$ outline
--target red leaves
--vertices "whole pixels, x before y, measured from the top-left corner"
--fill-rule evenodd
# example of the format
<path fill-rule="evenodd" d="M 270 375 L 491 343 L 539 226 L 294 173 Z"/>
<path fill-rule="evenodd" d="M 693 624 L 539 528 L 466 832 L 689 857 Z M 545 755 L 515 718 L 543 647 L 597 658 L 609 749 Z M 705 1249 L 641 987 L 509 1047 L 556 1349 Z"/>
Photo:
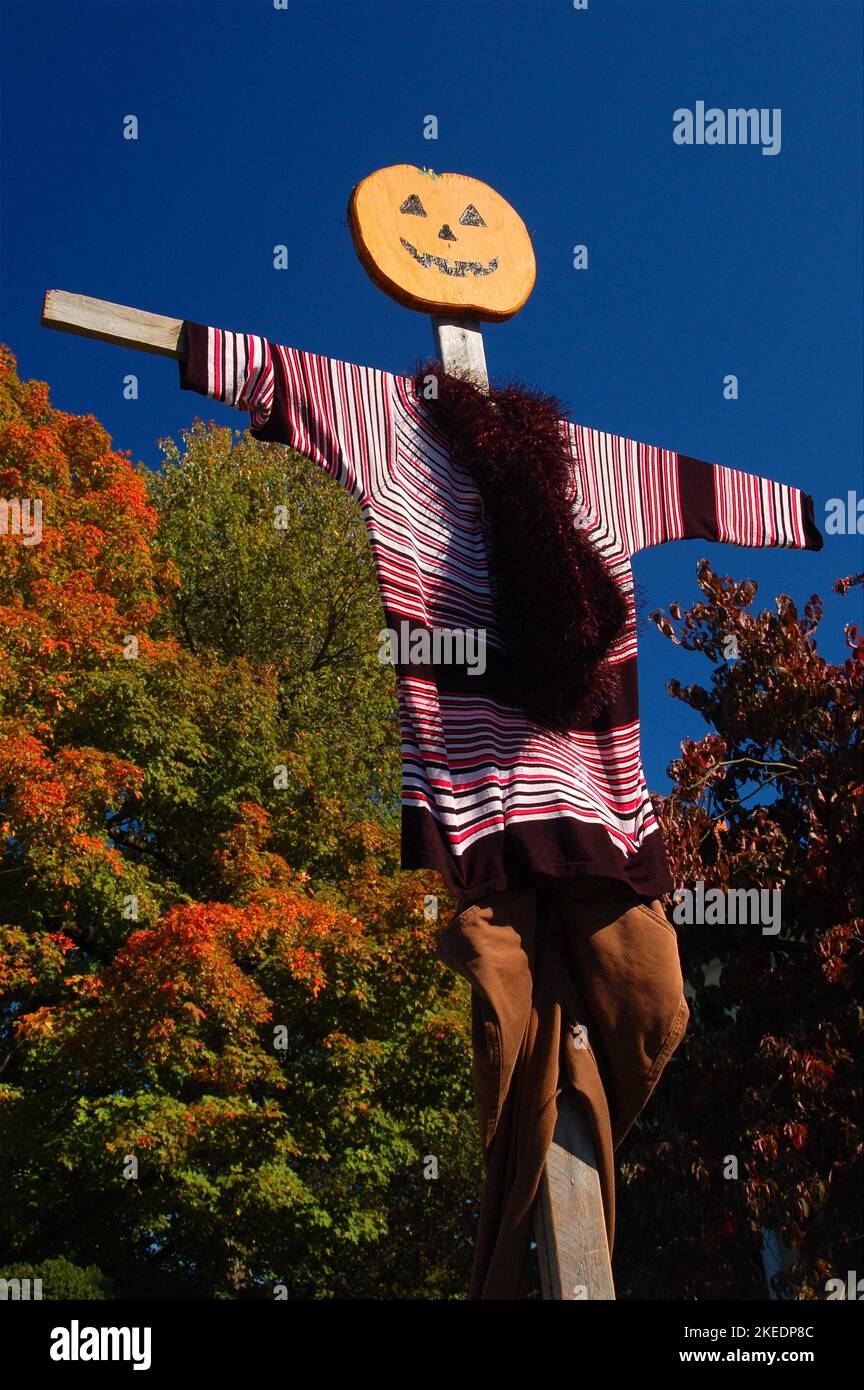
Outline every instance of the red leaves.
<path fill-rule="evenodd" d="M 796 1123 L 789 1123 L 783 1126 L 783 1135 L 790 1142 L 794 1148 L 798 1149 L 802 1148 L 808 1136 L 809 1130 L 807 1125 Z"/>
<path fill-rule="evenodd" d="M 862 954 L 864 943 L 864 919 L 857 918 L 833 927 L 813 943 L 813 950 L 819 960 L 828 983 L 839 985 L 845 989 L 860 991 Z"/>
<path fill-rule="evenodd" d="M 746 1232 L 768 1226 L 799 1250 L 793 1285 L 822 1297 L 819 1270 L 829 1249 L 836 1260 L 853 1259 L 861 1093 L 854 1059 L 860 1056 L 862 927 L 860 868 L 862 815 L 861 720 L 864 650 L 857 627 L 847 629 L 848 659 L 835 664 L 820 655 L 815 642 L 824 604 L 812 594 L 800 613 L 789 596 L 780 595 L 773 611 L 752 612 L 755 585 L 717 576 L 704 561 L 698 572 L 704 601 L 654 616 L 662 633 L 687 650 L 702 651 L 714 668 L 704 685 L 670 682 L 670 693 L 704 715 L 711 728 L 702 741 L 687 741 L 668 770 L 676 785 L 659 809 L 676 885 L 781 889 L 782 929 L 764 937 L 758 925 L 688 929 L 678 936 L 684 973 L 694 990 L 692 1022 L 680 1056 L 680 1082 L 674 1072 L 653 1101 L 651 1130 L 671 1133 L 677 1172 L 690 1173 L 689 1212 L 699 1208 L 712 1240 L 730 1240 L 761 1276 L 759 1240 L 748 1256 Z M 714 1296 L 731 1272 L 706 1254 L 696 1220 L 693 1241 L 677 1248 L 674 1273 L 697 1297 Z M 668 1196 L 658 1188 L 658 1172 L 648 1164 L 654 1176 L 647 1202 L 678 1199 L 676 1179 Z M 722 1174 L 728 1156 L 739 1163 L 741 1184 L 730 1184 Z M 842 595 L 861 580 L 852 577 L 833 586 Z M 644 1249 L 657 1247 L 651 1226 Z M 641 1162 L 644 1146 L 637 1143 L 634 1164 Z M 730 1187 L 738 1196 L 729 1213 Z"/>

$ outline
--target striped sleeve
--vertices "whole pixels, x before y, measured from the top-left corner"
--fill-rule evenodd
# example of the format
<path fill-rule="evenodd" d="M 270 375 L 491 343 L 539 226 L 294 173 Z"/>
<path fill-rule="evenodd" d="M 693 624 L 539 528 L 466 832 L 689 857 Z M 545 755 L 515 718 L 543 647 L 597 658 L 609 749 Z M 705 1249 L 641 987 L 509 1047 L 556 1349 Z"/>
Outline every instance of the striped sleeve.
<path fill-rule="evenodd" d="M 266 339 L 253 335 L 229 332 L 185 321 L 183 328 L 185 351 L 179 362 L 181 388 L 193 390 L 238 409 L 248 410 L 252 428 L 262 428 L 269 419 L 274 399 L 274 370 L 272 348 Z"/>
<path fill-rule="evenodd" d="M 820 550 L 824 541 L 815 523 L 813 498 L 796 487 L 657 447 L 585 427 L 574 427 L 576 446 L 588 497 L 596 499 L 596 510 L 614 518 L 629 554 L 676 539 L 700 538 L 752 547 L 786 547 Z"/>
<path fill-rule="evenodd" d="M 287 444 L 317 463 L 360 500 L 377 490 L 389 466 L 391 377 L 386 373 L 282 346 L 251 335 L 234 333 L 184 321 L 186 352 L 180 360 L 180 382 L 182 389 L 191 389 L 249 412 L 251 434 L 258 439 Z"/>

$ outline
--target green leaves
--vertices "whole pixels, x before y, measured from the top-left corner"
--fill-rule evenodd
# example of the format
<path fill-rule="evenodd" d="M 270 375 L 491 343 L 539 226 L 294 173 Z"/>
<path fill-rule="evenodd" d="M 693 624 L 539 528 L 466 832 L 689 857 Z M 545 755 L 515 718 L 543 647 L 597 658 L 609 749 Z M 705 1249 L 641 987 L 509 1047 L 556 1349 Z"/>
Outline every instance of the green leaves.
<path fill-rule="evenodd" d="M 442 891 L 433 876 L 400 874 L 398 827 L 399 746 L 392 673 L 376 661 L 381 612 L 359 510 L 333 483 L 292 452 L 197 423 L 157 477 L 133 468 L 96 423 L 52 411 L 44 386 L 17 382 L 10 357 L 0 352 L 0 468 L 24 495 L 37 486 L 50 498 L 45 547 L 0 546 L 0 1185 L 0 1274 L 15 1260 L 50 1273 L 58 1287 L 109 1288 L 115 1296 L 272 1297 L 277 1281 L 294 1297 L 461 1296 L 470 1264 L 470 1205 L 482 1182 L 471 1096 L 467 990 L 433 958 L 437 923 L 424 921 L 424 896 Z M 441 1178 L 424 1178 L 425 1154 L 437 1155 Z"/>

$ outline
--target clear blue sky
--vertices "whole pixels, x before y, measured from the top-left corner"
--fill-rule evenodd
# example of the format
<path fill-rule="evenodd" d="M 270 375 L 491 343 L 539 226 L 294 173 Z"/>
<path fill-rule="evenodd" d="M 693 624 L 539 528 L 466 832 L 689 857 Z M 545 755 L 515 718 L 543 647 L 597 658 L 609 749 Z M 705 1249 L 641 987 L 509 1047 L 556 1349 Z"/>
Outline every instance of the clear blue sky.
<path fill-rule="evenodd" d="M 491 183 L 517 207 L 533 235 L 538 264 L 536 291 L 516 319 L 485 332 L 492 372 L 518 375 L 561 396 L 579 422 L 783 480 L 813 492 L 821 530 L 826 498 L 861 490 L 861 7 L 857 0 L 594 0 L 580 13 L 569 0 L 393 0 L 290 0 L 285 12 L 266 0 L 199 0 L 0 4 L 2 20 L 2 337 L 18 355 L 22 375 L 47 379 L 58 407 L 99 417 L 122 448 L 156 467 L 159 437 L 176 434 L 197 413 L 239 426 L 242 417 L 178 389 L 175 363 L 43 330 L 38 323 L 42 292 L 53 286 L 238 330 L 398 372 L 431 346 L 429 320 L 394 304 L 370 283 L 354 254 L 344 216 L 350 190 L 367 172 L 399 161 L 465 172 Z M 828 537 L 823 552 L 752 551 L 688 541 L 646 552 L 634 567 L 648 608 L 696 598 L 695 567 L 704 554 L 723 572 L 757 579 L 765 603 L 783 590 L 801 603 L 815 590 L 828 597 L 823 644 L 834 660 L 843 656 L 842 622 L 858 615 L 852 601 L 827 596 L 832 579 L 861 567 L 860 537 Z M 640 640 L 643 747 L 649 783 L 660 791 L 681 738 L 704 731 L 702 721 L 664 694 L 665 678 L 707 679 L 708 663 L 676 651 L 649 626 Z M 773 158 L 752 147 L 680 147 L 672 141 L 672 111 L 697 103 L 782 109 L 782 149 Z M 121 379 L 132 370 L 140 377 L 140 399 L 123 401 Z M 740 377 L 740 400 L 724 401 L 721 380 L 729 372 Z M 590 270 L 572 269 L 573 244 L 588 244 Z M 289 270 L 272 269 L 272 247 L 289 246 Z M 139 118 L 138 142 L 122 139 L 123 116 Z M 439 140 L 423 139 L 423 117 L 438 117 Z"/>

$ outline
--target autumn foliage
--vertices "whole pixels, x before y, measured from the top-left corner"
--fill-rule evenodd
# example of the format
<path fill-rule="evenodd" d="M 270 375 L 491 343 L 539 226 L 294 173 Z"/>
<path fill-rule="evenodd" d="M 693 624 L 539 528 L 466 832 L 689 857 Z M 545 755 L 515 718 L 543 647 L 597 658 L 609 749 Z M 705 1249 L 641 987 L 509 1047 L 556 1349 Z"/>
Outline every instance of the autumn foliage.
<path fill-rule="evenodd" d="M 390 680 L 367 637 L 381 626 L 358 513 L 301 459 L 198 424 L 160 477 L 149 476 L 116 451 L 97 422 L 52 410 L 43 384 L 20 384 L 8 352 L 0 365 L 0 496 L 42 499 L 42 543 L 0 535 L 0 1166 L 0 1268 L 43 1273 L 48 1298 L 72 1285 L 114 1295 L 271 1297 L 281 1283 L 292 1297 L 459 1294 L 467 1281 L 472 1213 L 481 1182 L 472 1108 L 464 989 L 433 958 L 436 924 L 425 900 L 439 885 L 398 871 L 397 734 Z M 297 502 L 288 531 L 272 527 L 273 500 Z"/>
<path fill-rule="evenodd" d="M 779 1238 L 786 1253 L 772 1286 L 781 1297 L 824 1298 L 826 1280 L 860 1268 L 861 1118 L 862 791 L 861 741 L 864 644 L 856 626 L 846 628 L 847 658 L 836 666 L 819 654 L 815 640 L 823 605 L 814 595 L 800 613 L 786 595 L 765 612 L 752 612 L 756 584 L 719 577 L 704 561 L 698 571 L 704 599 L 685 613 L 677 605 L 653 618 L 667 638 L 703 656 L 713 669 L 706 685 L 670 683 L 670 693 L 703 715 L 711 731 L 698 742 L 687 741 L 669 770 L 676 787 L 662 803 L 661 819 L 678 886 L 779 889 L 783 920 L 779 934 L 763 934 L 758 925 L 681 925 L 678 939 L 694 1015 L 689 1034 L 625 1155 L 623 1222 L 629 1232 L 622 1271 L 636 1297 L 764 1298 L 767 1284 L 762 1255 L 766 1235 Z M 852 578 L 834 586 L 842 595 L 857 581 Z"/>

